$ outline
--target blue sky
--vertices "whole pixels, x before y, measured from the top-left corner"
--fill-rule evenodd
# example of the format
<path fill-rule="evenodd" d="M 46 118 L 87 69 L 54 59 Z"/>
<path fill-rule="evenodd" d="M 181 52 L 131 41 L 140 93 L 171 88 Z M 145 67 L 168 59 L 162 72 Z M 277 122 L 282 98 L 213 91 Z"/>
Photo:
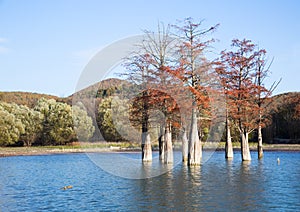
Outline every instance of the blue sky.
<path fill-rule="evenodd" d="M 300 91 L 300 21 L 300 1 L 294 0 L 278 1 L 254 0 L 248 1 L 234 0 L 218 1 L 214 0 L 176 1 L 150 0 L 152 1 L 134 0 L 119 1 L 113 0 L 108 1 L 44 0 L 28 0 L 24 1 L 12 0 L 0 0 L 0 91 L 26 91 L 51 94 L 62 96 L 67 96 L 73 93 L 81 73 L 85 66 L 94 55 L 104 47 L 120 39 L 141 33 L 143 29 L 155 30 L 159 20 L 166 24 L 171 23 L 176 23 L 176 20 L 191 17 L 195 20 L 205 20 L 204 25 L 208 27 L 220 22 L 220 27 L 214 35 L 219 41 L 215 46 L 217 52 L 229 47 L 232 38 L 246 38 L 251 40 L 267 50 L 270 59 L 274 57 L 274 61 L 271 68 L 273 74 L 268 80 L 268 84 L 282 77 L 282 81 L 274 94 L 292 91 Z"/>

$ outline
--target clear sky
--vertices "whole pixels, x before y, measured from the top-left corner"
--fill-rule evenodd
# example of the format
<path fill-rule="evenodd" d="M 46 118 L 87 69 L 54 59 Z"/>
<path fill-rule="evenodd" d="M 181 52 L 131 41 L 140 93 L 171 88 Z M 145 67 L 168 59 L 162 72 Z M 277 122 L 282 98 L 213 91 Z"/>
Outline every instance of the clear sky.
<path fill-rule="evenodd" d="M 251 0 L 246 1 L 236 0 L 169 0 L 123 0 L 100 0 L 96 1 L 88 0 L 28 0 L 24 1 L 16 0 L 0 0 L 0 91 L 26 91 L 51 94 L 62 96 L 67 96 L 73 93 L 81 73 L 92 56 L 104 47 L 120 39 L 130 36 L 140 34 L 143 29 L 155 30 L 158 21 L 174 24 L 176 20 L 191 17 L 195 20 L 205 19 L 204 26 L 208 27 L 220 22 L 220 27 L 214 35 L 220 41 L 216 45 L 216 50 L 220 51 L 229 47 L 232 38 L 246 38 L 251 40 L 267 50 L 270 59 L 275 58 L 271 68 L 273 74 L 269 79 L 270 83 L 282 77 L 282 81 L 275 94 L 292 91 L 300 91 L 300 1 L 296 0 L 277 1 L 273 0 Z"/>

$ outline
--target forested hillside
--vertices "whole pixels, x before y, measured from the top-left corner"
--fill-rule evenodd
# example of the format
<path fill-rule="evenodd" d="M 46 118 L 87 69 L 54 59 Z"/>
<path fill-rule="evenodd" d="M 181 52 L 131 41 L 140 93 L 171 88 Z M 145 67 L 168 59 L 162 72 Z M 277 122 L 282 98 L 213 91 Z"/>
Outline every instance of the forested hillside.
<path fill-rule="evenodd" d="M 293 92 L 289 93 L 285 93 L 272 97 L 267 109 L 268 111 L 269 122 L 268 123 L 264 130 L 264 138 L 265 142 L 270 143 L 300 143 L 300 92 Z"/>
<path fill-rule="evenodd" d="M 300 92 L 291 92 L 287 93 L 281 94 L 268 98 L 265 104 L 266 109 L 265 122 L 263 129 L 263 143 L 300 143 Z M 111 107 L 111 104 L 106 103 L 108 100 L 110 103 L 109 97 L 120 93 L 126 89 L 130 89 L 130 83 L 119 79 L 108 79 L 80 91 L 83 99 L 87 97 L 94 97 L 96 100 L 96 106 L 97 110 L 95 111 L 99 128 L 102 129 L 102 135 L 111 141 L 117 140 L 121 140 L 119 134 L 111 135 L 115 130 L 113 126 L 112 120 L 105 120 L 105 128 L 101 124 L 101 120 L 104 120 L 104 115 L 110 118 L 110 110 L 105 110 L 105 114 L 103 107 Z M 232 137 L 233 141 L 239 141 L 239 136 L 238 129 L 232 128 Z M 250 137 L 251 141 L 257 141 L 257 133 L 255 130 Z M 208 132 L 205 126 L 202 132 Z M 102 99 L 108 99 L 107 101 L 102 103 Z M 92 93 L 93 90 L 97 90 L 97 93 Z M 106 135 L 104 128 L 108 130 Z M 226 139 L 224 135 L 222 139 Z"/>
<path fill-rule="evenodd" d="M 89 97 L 96 98 L 105 98 L 110 96 L 121 91 L 122 90 L 126 89 L 126 87 L 130 86 L 130 82 L 129 84 L 127 81 L 115 78 L 110 78 L 94 84 L 77 92 L 76 95 L 80 96 L 82 98 L 91 98 Z M 74 94 L 69 97 L 66 99 L 71 98 L 75 95 Z"/>
<path fill-rule="evenodd" d="M 26 92 L 0 92 L 0 146 L 12 146 L 51 145 L 63 145 L 77 140 L 84 141 L 96 141 L 103 139 L 103 134 L 106 138 L 104 131 L 101 135 L 94 134 L 97 121 L 91 119 L 91 116 L 98 113 L 98 107 L 103 98 L 109 97 L 115 93 L 120 91 L 124 88 L 120 86 L 122 81 L 118 79 L 108 79 L 85 89 L 76 94 L 80 96 L 83 103 L 89 98 L 95 99 L 96 110 L 90 111 L 86 107 L 87 111 L 83 110 L 84 104 L 72 105 L 72 101 L 73 95 L 63 98 L 51 95 Z M 92 93 L 93 88 L 97 90 L 97 93 Z M 110 139 L 113 141 L 116 139 Z M 97 120 L 99 119 L 97 115 Z"/>
<path fill-rule="evenodd" d="M 15 144 L 28 145 L 49 145 L 64 144 L 78 139 L 75 134 L 70 113 L 73 95 L 65 98 L 61 98 L 50 95 L 25 92 L 0 92 L 1 127 L 6 126 L 15 133 L 12 135 L 6 135 L 2 141 L 1 145 L 10 145 Z M 95 99 L 95 111 L 87 111 L 87 114 L 77 107 L 77 114 L 86 119 L 90 123 L 88 128 L 81 126 L 83 131 L 89 129 L 90 134 L 80 139 L 99 140 L 99 136 L 93 135 L 92 124 L 99 127 L 101 133 L 100 137 L 110 141 L 120 141 L 124 140 L 117 131 L 112 120 L 112 110 L 111 97 L 117 95 L 127 89 L 130 89 L 130 83 L 126 81 L 118 79 L 108 79 L 80 91 L 79 94 L 83 102 L 89 98 Z M 294 92 L 277 95 L 270 98 L 266 103 L 267 120 L 263 130 L 263 143 L 300 143 L 300 92 Z M 239 141 L 239 134 L 237 129 L 232 128 L 232 137 L 233 141 Z M 257 141 L 257 133 L 255 130 L 250 137 L 251 141 Z M 202 125 L 203 129 L 199 129 L 204 133 L 208 133 L 207 126 Z M 91 123 L 90 115 L 95 115 L 96 119 L 95 123 Z M 173 133 L 178 136 L 178 131 L 175 127 Z M 50 129 L 51 123 L 58 126 Z M 51 108 L 52 113 L 46 110 L 45 108 Z M 21 125 L 22 119 L 25 124 Z M 33 117 L 30 121 L 28 117 Z M 57 136 L 51 138 L 55 134 Z"/>
<path fill-rule="evenodd" d="M 14 103 L 20 105 L 25 105 L 29 107 L 29 108 L 33 108 L 37 101 L 42 98 L 49 99 L 54 99 L 61 102 L 64 102 L 65 100 L 64 98 L 60 98 L 56 96 L 45 94 L 34 93 L 28 92 L 1 92 L 0 90 L 0 101 L 8 103 Z"/>

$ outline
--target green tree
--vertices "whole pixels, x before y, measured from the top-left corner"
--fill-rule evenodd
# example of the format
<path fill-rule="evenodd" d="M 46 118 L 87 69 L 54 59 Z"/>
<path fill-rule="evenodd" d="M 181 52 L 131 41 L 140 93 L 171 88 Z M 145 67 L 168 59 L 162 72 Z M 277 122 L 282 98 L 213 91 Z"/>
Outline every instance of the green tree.
<path fill-rule="evenodd" d="M 23 142 L 24 145 L 29 146 L 34 142 L 40 132 L 42 128 L 42 125 L 41 125 L 43 117 L 41 113 L 32 109 L 31 109 L 24 105 L 18 105 L 13 103 L 13 104 L 2 103 L 3 107 L 9 112 L 15 116 L 15 118 L 19 120 L 22 124 L 24 128 L 24 132 L 20 135 L 19 141 Z"/>
<path fill-rule="evenodd" d="M 15 117 L 15 115 L 9 112 L 10 106 L 9 104 L 5 103 L 0 103 L 0 145 L 3 146 L 8 145 L 12 145 L 19 140 L 20 135 L 25 132 L 24 127 L 20 120 Z"/>
<path fill-rule="evenodd" d="M 98 110 L 98 115 L 97 120 L 99 128 L 105 140 L 110 141 L 118 141 L 122 140 L 122 138 L 120 134 L 119 134 L 113 121 L 112 112 L 112 97 L 111 97 L 104 99 L 100 104 Z"/>
<path fill-rule="evenodd" d="M 37 103 L 35 109 L 43 114 L 44 118 L 42 122 L 42 126 L 43 130 L 40 136 L 40 144 L 45 145 L 60 145 L 65 144 L 71 141 L 75 138 L 75 133 L 73 129 L 73 125 L 72 110 L 71 106 L 64 103 L 58 102 L 53 99 L 48 100 L 41 98 Z"/>
<path fill-rule="evenodd" d="M 20 140 L 23 141 L 24 145 L 27 146 L 31 146 L 36 140 L 38 136 L 41 132 L 42 128 L 42 124 L 43 116 L 39 111 L 34 111 L 33 109 L 29 109 L 29 108 L 25 106 L 21 106 L 19 107 L 23 109 L 21 110 L 20 111 L 20 116 L 22 123 L 23 124 L 25 128 L 25 132 L 20 136 Z"/>
<path fill-rule="evenodd" d="M 76 105 L 72 107 L 73 115 L 74 129 L 77 135 L 77 139 L 81 141 L 87 141 L 92 137 L 95 130 L 95 127 L 93 126 L 93 122 L 91 118 L 92 117 L 89 117 L 86 111 L 82 109 L 83 105 L 84 104 L 79 104 L 81 105 Z"/>

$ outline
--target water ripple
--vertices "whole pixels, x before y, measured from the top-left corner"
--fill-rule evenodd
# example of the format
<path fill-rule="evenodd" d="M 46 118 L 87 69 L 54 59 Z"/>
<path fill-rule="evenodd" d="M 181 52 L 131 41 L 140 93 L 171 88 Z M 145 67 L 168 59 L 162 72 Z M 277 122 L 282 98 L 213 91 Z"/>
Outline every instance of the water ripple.
<path fill-rule="evenodd" d="M 246 211 L 300 211 L 300 153 L 278 152 L 266 152 L 263 160 L 259 161 L 254 159 L 251 163 L 242 163 L 239 154 L 235 153 L 234 161 L 225 161 L 223 152 L 216 152 L 211 159 L 200 167 L 190 167 L 180 164 L 170 171 L 158 177 L 140 180 L 133 180 L 125 179 L 108 174 L 93 164 L 85 154 L 78 154 L 16 157 L 0 158 L 0 211 L 128 211 Z M 72 189 L 62 190 L 61 187 L 72 184 Z M 278 156 L 282 160 L 279 166 L 276 161 Z M 180 158 L 180 153 L 175 151 L 175 157 Z M 140 157 L 135 153 L 130 153 L 132 157 Z M 110 157 L 109 153 L 104 157 Z"/>

